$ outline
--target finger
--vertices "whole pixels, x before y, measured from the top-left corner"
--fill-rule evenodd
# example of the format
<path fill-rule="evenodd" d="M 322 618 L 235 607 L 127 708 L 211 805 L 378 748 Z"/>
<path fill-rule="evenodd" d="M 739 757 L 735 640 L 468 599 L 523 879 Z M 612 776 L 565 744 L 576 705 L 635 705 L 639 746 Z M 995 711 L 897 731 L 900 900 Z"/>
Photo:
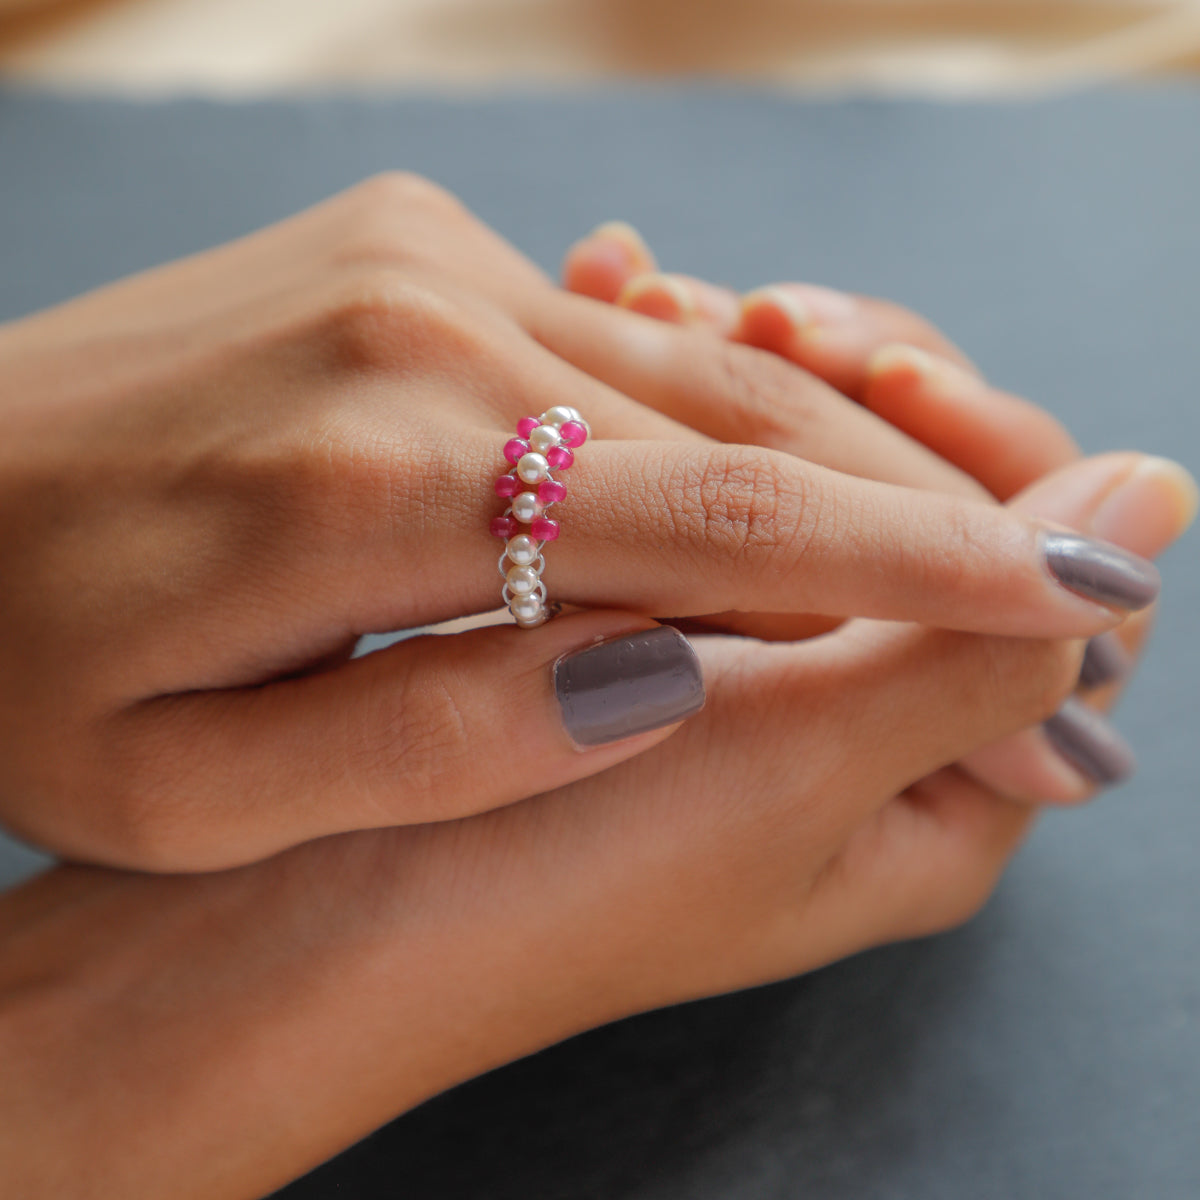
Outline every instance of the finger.
<path fill-rule="evenodd" d="M 629 279 L 637 275 L 657 270 L 653 255 L 638 232 L 626 222 L 614 221 L 603 224 L 569 249 L 564 261 L 562 273 L 564 287 L 569 291 L 605 302 L 614 302 Z"/>
<path fill-rule="evenodd" d="M 1079 458 L 1079 448 L 1061 423 L 1044 410 L 1016 396 L 991 388 L 974 372 L 914 347 L 894 344 L 877 349 L 867 363 L 862 399 L 867 408 L 967 473 L 1003 501 L 1051 471 Z"/>
<path fill-rule="evenodd" d="M 984 489 L 945 460 L 819 380 L 772 355 L 729 343 L 701 328 L 683 328 L 580 298 L 561 297 L 539 309 L 533 333 L 552 353 L 631 399 L 720 442 L 759 445 L 789 453 L 849 474 L 959 495 L 986 496 Z"/>
<path fill-rule="evenodd" d="M 506 804 L 596 773 L 660 742 L 704 704 L 704 688 L 695 654 L 679 632 L 611 611 L 567 616 L 531 632 L 500 625 L 454 635 L 413 638 L 321 674 L 277 682 L 255 689 L 174 696 L 144 703 L 115 717 L 106 731 L 106 757 L 92 784 L 113 794 L 95 810 L 119 814 L 112 828 L 94 831 L 89 853 L 121 866 L 169 870 L 209 870 L 255 860 L 302 841 L 345 830 L 453 819 Z"/>
<path fill-rule="evenodd" d="M 1195 517 L 1198 497 L 1195 482 L 1178 464 L 1159 458 L 1129 454 L 1110 454 L 1084 462 L 1046 477 L 1014 501 L 1014 507 L 1107 539 L 1147 558 L 1156 557 L 1184 533 Z M 1076 698 L 1042 725 L 976 751 L 962 765 L 985 785 L 1007 796 L 1027 801 L 1070 803 L 1091 797 L 1097 789 L 1122 781 L 1134 768 L 1133 752 L 1115 728 Z M 1094 685 L 1104 685 L 1097 698 L 1110 707 L 1130 667 L 1131 653 L 1149 633 L 1150 611 L 1125 621 L 1120 630 L 1093 644 L 1083 665 Z"/>
<path fill-rule="evenodd" d="M 912 345 L 950 361 L 969 371 L 976 370 L 963 353 L 926 319 L 901 306 L 884 300 L 841 292 L 810 284 L 784 283 L 761 288 L 743 297 L 741 320 L 733 336 L 747 344 L 768 350 L 812 372 L 843 394 L 859 401 L 863 399 L 871 355 L 882 346 L 894 343 Z"/>
<path fill-rule="evenodd" d="M 1157 574 L 1151 565 L 1102 543 L 1059 532 L 992 505 L 861 480 L 757 448 L 598 441 L 572 482 L 573 537 L 556 543 L 553 586 L 571 603 L 614 605 L 679 617 L 731 610 L 867 616 L 1018 636 L 1086 636 L 1117 624 L 1121 612 L 1143 608 L 1157 594 Z"/>
<path fill-rule="evenodd" d="M 723 337 L 730 335 L 738 324 L 740 313 L 740 297 L 731 290 L 692 277 L 651 272 L 632 277 L 625 283 L 615 302 L 618 307 L 672 324 L 700 325 Z"/>

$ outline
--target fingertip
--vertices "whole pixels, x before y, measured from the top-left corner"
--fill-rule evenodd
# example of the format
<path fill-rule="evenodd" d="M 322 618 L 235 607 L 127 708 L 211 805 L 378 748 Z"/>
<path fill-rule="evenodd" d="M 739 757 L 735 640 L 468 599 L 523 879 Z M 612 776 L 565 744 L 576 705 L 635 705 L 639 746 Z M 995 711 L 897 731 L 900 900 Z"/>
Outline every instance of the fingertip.
<path fill-rule="evenodd" d="M 655 272 L 651 272 L 636 276 L 626 281 L 615 301 L 618 306 L 651 318 L 674 324 L 687 324 L 700 315 L 693 291 L 680 278 Z"/>
<path fill-rule="evenodd" d="M 609 303 L 613 303 L 630 277 L 656 270 L 656 263 L 653 255 L 635 228 L 625 222 L 613 221 L 602 224 L 570 248 L 565 256 L 562 275 L 564 287 L 571 292 Z"/>

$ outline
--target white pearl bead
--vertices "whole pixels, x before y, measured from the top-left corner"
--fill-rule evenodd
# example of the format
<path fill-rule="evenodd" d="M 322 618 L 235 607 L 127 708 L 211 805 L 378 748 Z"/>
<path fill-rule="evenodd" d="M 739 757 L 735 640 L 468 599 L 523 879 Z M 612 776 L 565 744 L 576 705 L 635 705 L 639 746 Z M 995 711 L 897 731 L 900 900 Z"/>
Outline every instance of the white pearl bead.
<path fill-rule="evenodd" d="M 545 425 L 540 425 L 532 431 L 528 439 L 530 447 L 534 452 L 544 455 L 548 450 L 561 443 L 561 435 L 558 429 L 553 426 Z"/>
<path fill-rule="evenodd" d="M 506 579 L 509 590 L 514 596 L 525 596 L 535 591 L 539 583 L 539 577 L 536 571 L 530 566 L 519 566 L 515 565 L 508 570 Z"/>
<path fill-rule="evenodd" d="M 517 464 L 516 473 L 521 480 L 528 484 L 535 484 L 544 480 L 549 477 L 549 465 L 546 458 L 542 454 L 530 452 L 522 455 Z"/>
<path fill-rule="evenodd" d="M 518 534 L 510 539 L 507 544 L 507 556 L 512 563 L 523 566 L 531 565 L 538 557 L 538 543 L 534 538 L 526 534 Z"/>
<path fill-rule="evenodd" d="M 566 406 L 554 406 L 541 415 L 540 420 L 542 424 L 558 427 L 565 422 L 575 418 L 575 410 Z"/>
<path fill-rule="evenodd" d="M 571 419 L 578 423 L 585 424 L 581 413 L 577 408 L 568 406 L 568 410 L 571 415 Z"/>
<path fill-rule="evenodd" d="M 541 599 L 536 595 L 523 595 L 514 597 L 510 604 L 510 610 L 519 623 L 535 622 L 543 615 L 544 611 Z"/>
<path fill-rule="evenodd" d="M 534 492 L 521 492 L 514 497 L 511 504 L 512 515 L 520 522 L 528 524 L 541 515 L 544 505 Z"/>

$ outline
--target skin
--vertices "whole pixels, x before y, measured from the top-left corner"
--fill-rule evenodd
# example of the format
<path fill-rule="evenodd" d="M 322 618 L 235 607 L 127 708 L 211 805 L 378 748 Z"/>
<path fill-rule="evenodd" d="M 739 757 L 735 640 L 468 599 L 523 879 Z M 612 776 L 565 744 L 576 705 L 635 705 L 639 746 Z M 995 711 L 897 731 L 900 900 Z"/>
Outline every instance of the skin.
<path fill-rule="evenodd" d="M 924 628 L 915 624 L 856 619 L 809 643 L 756 641 L 720 633 L 696 639 L 711 697 L 705 710 L 670 737 L 604 772 L 497 809 L 433 823 L 323 837 L 256 863 L 203 875 L 163 876 L 84 866 L 61 866 L 0 900 L 0 1167 L 7 1190 L 21 1195 L 251 1197 L 267 1192 L 440 1089 L 585 1028 L 645 1009 L 794 974 L 881 942 L 922 935 L 959 923 L 979 908 L 1034 812 L 951 765 L 1050 715 L 1075 686 L 1080 650 L 1078 642 Z M 1127 486 L 1162 543 L 1179 531 L 1178 496 L 1159 480 L 1137 485 L 1140 457 L 1121 455 L 1068 467 L 1015 496 L 1009 512 L 1088 529 Z M 597 614 L 581 612 L 519 638 L 589 640 Z M 489 631 L 471 634 L 459 669 L 487 653 Z M 1145 628 L 1137 617 L 1120 627 L 1132 649 Z M 539 314 L 538 336 L 548 344 L 554 315 Z M 204 272 L 193 263 L 192 294 L 203 298 Z M 516 762 L 511 751 L 486 763 L 490 773 Z M 128 314 L 137 323 L 147 312 L 140 295 Z M 636 624 L 649 618 L 629 613 L 601 617 Z M 320 661 L 295 654 L 289 668 Z M 339 667 L 302 678 L 337 678 Z"/>
<path fill-rule="evenodd" d="M 810 632 L 854 615 L 1014 636 L 1083 637 L 1114 626 L 1123 615 L 1056 585 L 1039 556 L 1040 521 L 981 501 L 980 484 L 827 385 L 763 352 L 704 336 L 681 348 L 677 330 L 565 293 L 441 190 L 413 177 L 382 177 L 242 241 L 134 278 L 0 329 L 6 438 L 0 453 L 0 612 L 10 633 L 0 651 L 0 817 L 21 835 L 72 858 L 153 870 L 208 870 L 241 864 L 328 833 L 467 816 L 598 772 L 662 739 L 670 730 L 580 755 L 558 725 L 547 668 L 561 653 L 656 618 L 701 618 L 710 627 L 752 632 L 763 608 Z M 519 416 L 569 399 L 585 411 L 596 435 L 579 453 L 546 576 L 555 599 L 593 609 L 566 646 L 562 628 L 421 639 L 365 659 L 346 661 L 357 636 L 481 612 L 498 604 L 488 521 L 501 507 L 483 483 L 501 473 L 500 449 Z M 771 395 L 815 415 L 774 445 L 758 431 L 735 446 L 700 413 Z M 492 764 L 512 755 L 500 705 L 519 711 L 528 754 L 503 773 Z"/>

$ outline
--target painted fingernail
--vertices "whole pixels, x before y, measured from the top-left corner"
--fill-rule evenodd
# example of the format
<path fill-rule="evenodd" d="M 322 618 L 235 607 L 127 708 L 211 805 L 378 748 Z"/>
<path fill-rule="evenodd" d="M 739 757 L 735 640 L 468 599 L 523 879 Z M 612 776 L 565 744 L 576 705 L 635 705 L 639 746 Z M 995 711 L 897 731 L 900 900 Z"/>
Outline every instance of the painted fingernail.
<path fill-rule="evenodd" d="M 704 707 L 705 691 L 699 661 L 688 640 L 671 626 L 661 626 L 607 640 L 563 656 L 554 664 L 554 683 L 566 729 L 573 742 L 582 747 L 601 745 L 682 721 Z"/>
<path fill-rule="evenodd" d="M 1141 609 L 1152 603 L 1159 593 L 1161 580 L 1158 570 L 1151 562 L 1111 544 L 1072 533 L 1052 530 L 1042 534 L 1042 550 L 1047 567 L 1058 582 L 1069 590 L 1110 607 L 1130 611 Z"/>
<path fill-rule="evenodd" d="M 1131 747 L 1104 717 L 1077 699 L 1069 698 L 1056 714 L 1043 723 L 1043 731 L 1057 753 L 1089 781 L 1102 786 L 1116 784 L 1133 773 L 1136 763 Z"/>
<path fill-rule="evenodd" d="M 1089 689 L 1100 687 L 1124 678 L 1131 667 L 1132 659 L 1117 636 L 1111 632 L 1094 636 L 1088 641 L 1080 670 L 1079 687 Z"/>

